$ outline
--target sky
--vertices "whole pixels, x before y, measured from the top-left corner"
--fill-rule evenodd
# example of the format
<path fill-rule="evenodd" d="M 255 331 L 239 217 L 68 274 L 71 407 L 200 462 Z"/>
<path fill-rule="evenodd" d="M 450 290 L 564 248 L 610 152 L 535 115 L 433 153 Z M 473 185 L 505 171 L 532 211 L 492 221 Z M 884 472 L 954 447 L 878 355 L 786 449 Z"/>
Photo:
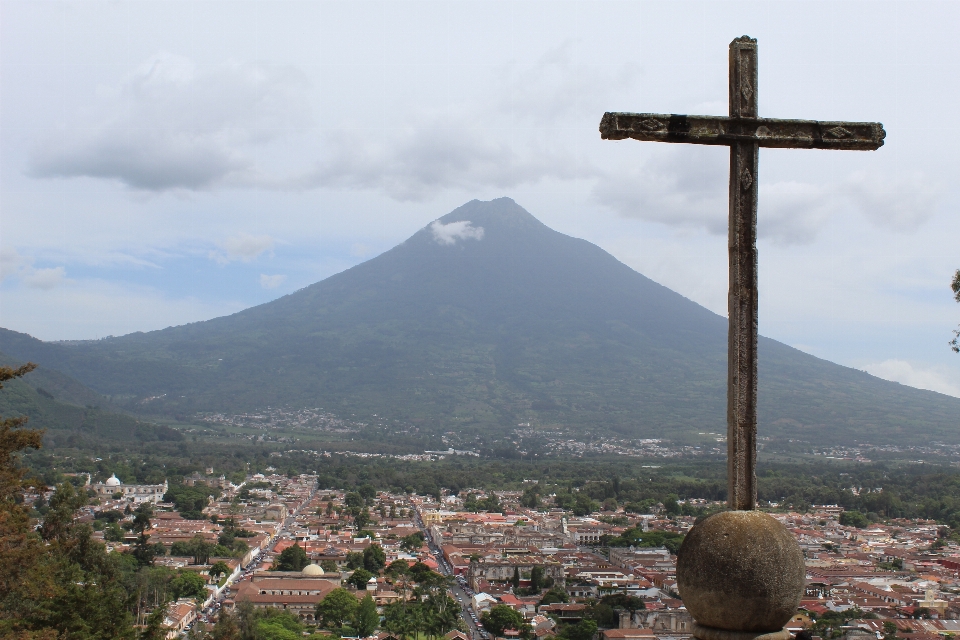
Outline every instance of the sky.
<path fill-rule="evenodd" d="M 960 2 L 605 2 L 601 1 L 285 2 L 69 2 L 0 0 L 0 325 L 47 340 L 93 339 L 214 318 L 275 299 L 378 255 L 468 200 L 509 196 L 553 229 L 591 241 L 638 271 L 722 315 L 726 315 L 727 148 L 600 140 L 598 125 L 604 111 L 727 114 L 727 46 L 744 33 L 759 40 L 759 113 L 767 117 L 883 122 L 887 143 L 877 152 L 762 149 L 759 173 L 760 332 L 811 354 L 897 382 L 960 397 L 960 358 L 947 345 L 960 318 L 949 284 L 960 262 L 957 249 L 960 85 Z"/>

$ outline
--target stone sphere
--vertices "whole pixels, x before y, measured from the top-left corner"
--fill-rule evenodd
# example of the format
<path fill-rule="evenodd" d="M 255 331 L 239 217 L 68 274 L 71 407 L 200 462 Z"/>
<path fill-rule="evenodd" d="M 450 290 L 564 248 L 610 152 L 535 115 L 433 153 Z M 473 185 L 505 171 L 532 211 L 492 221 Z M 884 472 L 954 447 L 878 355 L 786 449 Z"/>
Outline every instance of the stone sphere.
<path fill-rule="evenodd" d="M 710 516 L 694 526 L 684 539 L 678 554 L 677 572 L 678 588 L 685 606 L 699 625 L 730 631 L 761 633 L 779 631 L 796 611 L 805 587 L 805 565 L 802 552 L 794 536 L 780 523 L 772 517 L 759 511 L 727 511 Z"/>

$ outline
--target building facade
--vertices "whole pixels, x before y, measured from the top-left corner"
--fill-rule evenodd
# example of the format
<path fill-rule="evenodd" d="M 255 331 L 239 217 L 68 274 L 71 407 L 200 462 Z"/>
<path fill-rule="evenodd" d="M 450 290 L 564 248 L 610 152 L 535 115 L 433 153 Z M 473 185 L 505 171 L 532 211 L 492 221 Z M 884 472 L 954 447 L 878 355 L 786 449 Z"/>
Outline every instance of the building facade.
<path fill-rule="evenodd" d="M 99 498 L 107 500 L 114 499 L 120 499 L 139 504 L 145 502 L 160 503 L 168 489 L 168 484 L 165 480 L 163 484 L 150 485 L 124 484 L 114 475 L 102 483 L 93 483 L 89 488 L 93 490 Z"/>

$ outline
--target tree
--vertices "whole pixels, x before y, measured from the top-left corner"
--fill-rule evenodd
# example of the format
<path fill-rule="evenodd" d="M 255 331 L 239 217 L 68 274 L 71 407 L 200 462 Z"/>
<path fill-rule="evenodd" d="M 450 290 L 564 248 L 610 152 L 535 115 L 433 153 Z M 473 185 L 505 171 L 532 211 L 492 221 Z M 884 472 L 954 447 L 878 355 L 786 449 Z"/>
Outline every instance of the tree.
<path fill-rule="evenodd" d="M 594 620 L 584 619 L 577 623 L 566 627 L 561 634 L 561 637 L 571 640 L 592 640 L 597 631 L 598 625 Z"/>
<path fill-rule="evenodd" d="M 258 612 L 252 603 L 248 600 L 244 599 L 237 604 L 235 609 L 239 634 L 239 638 L 243 640 L 258 640 L 257 626 L 258 620 Z"/>
<path fill-rule="evenodd" d="M 125 609 L 127 594 L 120 583 L 118 567 L 123 561 L 108 556 L 103 545 L 91 539 L 92 527 L 74 520 L 75 510 L 86 501 L 86 496 L 69 483 L 58 485 L 39 532 L 32 527 L 28 509 L 23 502 L 23 493 L 27 488 L 41 486 L 40 481 L 28 479 L 19 459 L 19 453 L 29 448 L 40 449 L 42 442 L 42 431 L 25 428 L 26 417 L 0 419 L 0 636 L 37 639 L 53 637 L 95 639 L 116 638 L 130 640 L 136 637 L 130 613 Z M 0 383 L 23 376 L 37 365 L 27 364 L 18 368 L 0 367 Z"/>
<path fill-rule="evenodd" d="M 480 504 L 477 498 L 476 494 L 470 493 L 464 500 L 464 509 L 467 511 L 476 512 L 480 510 Z"/>
<path fill-rule="evenodd" d="M 960 302 L 960 268 L 955 273 L 951 284 L 951 288 L 954 294 L 954 297 L 957 302 Z M 960 329 L 958 329 L 953 331 L 955 337 L 949 343 L 954 352 L 960 353 Z"/>
<path fill-rule="evenodd" d="M 342 588 L 337 588 L 327 594 L 325 598 L 316 605 L 315 614 L 317 620 L 321 621 L 324 627 L 333 630 L 338 629 L 354 618 L 359 607 L 359 602 L 353 594 Z"/>
<path fill-rule="evenodd" d="M 869 526 L 870 522 L 862 512 L 858 511 L 845 511 L 840 514 L 839 523 L 844 526 L 850 526 L 858 528 L 864 528 Z"/>
<path fill-rule="evenodd" d="M 355 570 L 352 575 L 348 578 L 347 583 L 356 587 L 356 589 L 361 590 L 365 589 L 368 581 L 373 577 L 373 574 L 361 567 Z"/>
<path fill-rule="evenodd" d="M 565 603 L 569 602 L 569 598 L 564 589 L 555 587 L 547 591 L 543 596 L 540 602 L 540 606 L 558 603 Z"/>
<path fill-rule="evenodd" d="M 325 573 L 335 573 L 339 572 L 339 568 L 336 562 L 332 560 L 324 560 L 319 564 Z"/>
<path fill-rule="evenodd" d="M 227 611 L 221 611 L 216 623 L 211 631 L 210 636 L 210 640 L 241 640 L 241 633 L 237 614 L 232 614 Z"/>
<path fill-rule="evenodd" d="M 354 570 L 363 566 L 363 562 L 364 560 L 362 552 L 348 552 L 346 556 L 346 568 L 349 570 Z"/>
<path fill-rule="evenodd" d="M 190 541 L 184 541 L 180 540 L 173 543 L 170 548 L 170 555 L 177 557 L 185 557 L 193 555 Z M 106 531 L 109 530 L 109 524 L 106 530 L 105 528 L 105 538 L 106 536 Z M 120 536 L 122 541 L 122 530 L 120 530 Z"/>
<path fill-rule="evenodd" d="M 640 598 L 622 593 L 612 593 L 601 598 L 601 603 L 609 606 L 614 609 L 621 609 L 633 612 L 639 610 L 644 610 L 645 606 L 643 602 Z"/>
<path fill-rule="evenodd" d="M 521 578 L 518 566 L 515 566 L 513 575 L 512 580 L 512 585 L 514 590 L 519 589 L 520 587 Z"/>
<path fill-rule="evenodd" d="M 479 507 L 489 512 L 502 512 L 502 507 L 496 494 L 491 492 L 486 498 L 479 503 Z"/>
<path fill-rule="evenodd" d="M 169 587 L 174 599 L 186 598 L 203 599 L 207 594 L 205 582 L 199 574 L 193 571 L 180 571 L 176 577 L 171 580 Z"/>
<path fill-rule="evenodd" d="M 378 574 L 386 566 L 386 554 L 380 545 L 373 544 L 367 547 L 363 553 L 363 567 L 373 574 Z"/>
<path fill-rule="evenodd" d="M 218 561 L 212 565 L 208 573 L 216 580 L 223 575 L 229 575 L 231 572 L 230 567 L 223 561 Z"/>
<path fill-rule="evenodd" d="M 115 522 L 109 522 L 104 529 L 104 539 L 109 542 L 123 542 L 125 535 L 123 530 L 119 524 Z"/>
<path fill-rule="evenodd" d="M 384 607 L 384 614 L 383 629 L 400 638 L 406 638 L 413 635 L 418 631 L 415 627 L 414 616 L 411 615 L 411 610 L 416 604 L 411 605 L 405 602 L 397 602 Z"/>
<path fill-rule="evenodd" d="M 139 634 L 138 640 L 165 640 L 167 631 L 163 628 L 163 624 L 166 613 L 166 605 L 165 604 L 155 608 L 147 618 L 145 626 Z"/>
<path fill-rule="evenodd" d="M 410 565 L 406 560 L 398 559 L 390 563 L 385 572 L 386 576 L 398 577 L 408 573 Z"/>
<path fill-rule="evenodd" d="M 409 575 L 417 582 L 423 582 L 429 575 L 433 573 L 429 566 L 422 562 L 418 561 L 411 566 L 408 571 Z"/>
<path fill-rule="evenodd" d="M 352 515 L 358 514 L 363 506 L 364 502 L 359 493 L 353 492 L 348 492 L 345 497 L 344 503 Z"/>
<path fill-rule="evenodd" d="M 274 608 L 256 610 L 256 622 L 255 626 L 256 632 L 255 640 L 300 640 L 304 634 L 304 626 L 294 613 Z"/>
<path fill-rule="evenodd" d="M 355 618 L 355 627 L 359 636 L 364 637 L 371 635 L 376 629 L 379 622 L 379 616 L 377 612 L 376 605 L 369 592 L 362 600 L 359 605 Z"/>
<path fill-rule="evenodd" d="M 423 545 L 425 541 L 425 537 L 423 533 L 418 531 L 402 538 L 400 543 L 401 549 L 410 552 L 419 550 Z"/>
<path fill-rule="evenodd" d="M 540 506 L 540 495 L 541 489 L 539 484 L 525 490 L 524 493 L 520 499 L 521 506 L 532 509 L 534 509 Z"/>
<path fill-rule="evenodd" d="M 544 571 L 543 567 L 538 565 L 532 568 L 530 582 L 530 589 L 532 594 L 539 594 L 543 587 L 544 579 Z"/>
<path fill-rule="evenodd" d="M 193 557 L 193 564 L 198 565 L 207 564 L 209 558 L 215 547 L 215 545 L 204 538 L 202 534 L 196 533 L 187 544 L 188 545 L 186 549 L 189 555 Z"/>
<path fill-rule="evenodd" d="M 587 495 L 583 493 L 578 493 L 575 499 L 572 512 L 575 516 L 580 517 L 587 515 L 597 510 L 597 504 Z"/>
<path fill-rule="evenodd" d="M 354 523 L 356 528 L 358 532 L 362 530 L 369 524 L 371 520 L 368 508 L 364 508 L 355 516 Z"/>
<path fill-rule="evenodd" d="M 301 571 L 309 564 L 309 560 L 304 549 L 297 544 L 294 544 L 281 552 L 273 568 L 279 571 Z"/>
<path fill-rule="evenodd" d="M 155 557 L 159 554 L 157 548 L 149 543 L 150 536 L 145 532 L 151 528 L 150 516 L 152 515 L 152 504 L 144 502 L 136 509 L 133 525 L 133 531 L 138 534 L 136 543 L 133 551 L 133 555 L 141 566 L 152 565 Z"/>
<path fill-rule="evenodd" d="M 502 636 L 504 629 L 514 629 L 522 632 L 525 627 L 529 628 L 529 625 L 525 625 L 522 615 L 511 607 L 504 605 L 495 605 L 488 611 L 482 614 L 480 620 L 482 625 L 487 631 L 496 636 Z"/>

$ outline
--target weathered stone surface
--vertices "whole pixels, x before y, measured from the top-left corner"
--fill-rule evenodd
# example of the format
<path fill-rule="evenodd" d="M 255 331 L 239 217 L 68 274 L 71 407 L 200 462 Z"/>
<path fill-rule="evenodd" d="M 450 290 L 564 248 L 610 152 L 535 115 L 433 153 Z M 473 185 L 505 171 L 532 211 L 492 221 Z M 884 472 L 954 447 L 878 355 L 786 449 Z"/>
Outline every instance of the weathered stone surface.
<path fill-rule="evenodd" d="M 719 630 L 742 632 L 767 633 L 780 631 L 796 610 L 803 592 L 805 571 L 803 555 L 795 538 L 783 525 L 769 515 L 756 511 L 727 511 L 709 517 L 697 524 L 686 537 L 679 551 L 677 567 L 678 587 L 685 606 L 699 625 Z"/>
<path fill-rule="evenodd" d="M 791 640 L 792 636 L 790 632 L 784 628 L 779 631 L 766 633 L 732 631 L 716 629 L 711 627 L 706 627 L 694 623 L 692 633 L 693 637 L 699 640 Z"/>

